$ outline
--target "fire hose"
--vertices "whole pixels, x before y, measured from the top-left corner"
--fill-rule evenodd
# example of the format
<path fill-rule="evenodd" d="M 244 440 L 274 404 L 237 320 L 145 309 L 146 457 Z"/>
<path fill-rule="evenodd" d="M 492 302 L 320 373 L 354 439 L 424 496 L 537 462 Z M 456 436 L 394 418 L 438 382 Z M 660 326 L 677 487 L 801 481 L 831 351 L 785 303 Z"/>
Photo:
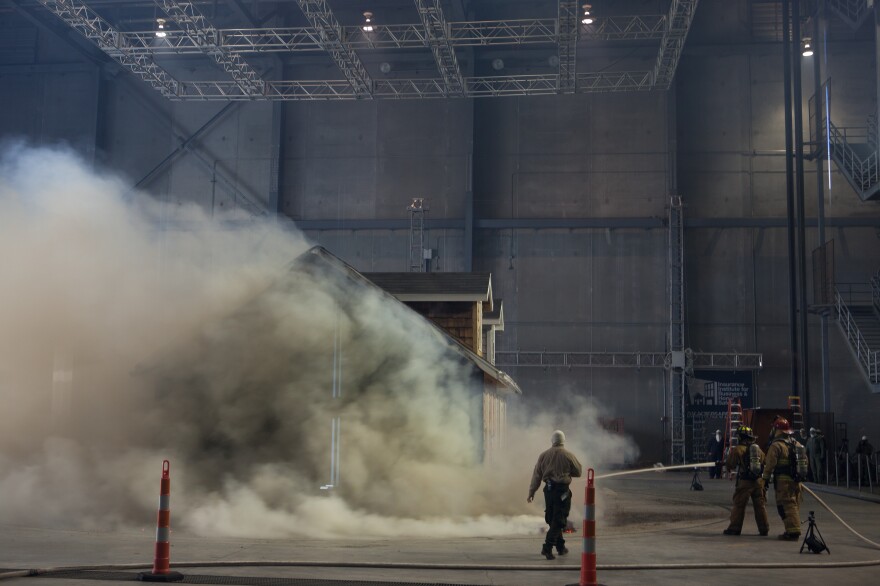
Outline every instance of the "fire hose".
<path fill-rule="evenodd" d="M 471 571 L 515 571 L 574 572 L 580 570 L 580 565 L 560 565 L 460 564 L 379 562 L 282 561 L 227 561 L 184 562 L 173 564 L 177 568 L 271 567 L 310 567 L 372 569 Z M 859 561 L 839 562 L 801 562 L 713 563 L 598 564 L 597 569 L 603 571 L 680 570 L 729 569 L 735 570 L 772 569 L 827 569 L 867 567 L 880 565 L 880 559 Z M 73 572 L 96 571 L 120 571 L 149 569 L 152 564 L 120 564 L 69 566 L 21 570 L 0 573 L 0 580 Z M 880 549 L 880 544 L 869 539 L 857 531 L 842 519 L 829 505 L 807 486 L 801 487 L 848 530 L 873 548 Z M 641 473 L 710 466 L 715 464 L 705 464 L 653 468 L 602 474 L 597 479 Z"/>

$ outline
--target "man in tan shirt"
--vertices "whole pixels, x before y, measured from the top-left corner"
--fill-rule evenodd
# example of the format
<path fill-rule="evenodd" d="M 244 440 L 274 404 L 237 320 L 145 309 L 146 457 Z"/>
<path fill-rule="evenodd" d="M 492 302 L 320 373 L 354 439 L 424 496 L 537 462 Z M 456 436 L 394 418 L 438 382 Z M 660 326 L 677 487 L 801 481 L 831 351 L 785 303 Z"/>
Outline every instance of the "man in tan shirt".
<path fill-rule="evenodd" d="M 555 545 L 560 556 L 568 553 L 563 536 L 571 506 L 572 493 L 569 488 L 572 478 L 582 476 L 582 466 L 575 456 L 564 448 L 565 435 L 561 430 L 555 430 L 551 437 L 552 447 L 540 454 L 531 480 L 527 502 L 531 503 L 541 482 L 546 483 L 543 490 L 545 499 L 545 521 L 549 526 L 541 553 L 549 560 L 555 558 L 552 550 Z"/>

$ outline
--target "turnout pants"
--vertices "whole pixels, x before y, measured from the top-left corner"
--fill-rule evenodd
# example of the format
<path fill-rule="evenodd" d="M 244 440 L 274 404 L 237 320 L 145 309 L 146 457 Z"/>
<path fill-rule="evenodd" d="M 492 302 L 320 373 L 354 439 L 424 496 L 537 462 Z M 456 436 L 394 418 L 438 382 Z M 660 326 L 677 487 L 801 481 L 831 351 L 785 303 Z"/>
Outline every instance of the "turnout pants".
<path fill-rule="evenodd" d="M 738 479 L 733 497 L 733 506 L 731 512 L 729 530 L 741 531 L 744 520 L 747 503 L 751 499 L 754 510 L 755 519 L 759 532 L 766 534 L 769 530 L 769 523 L 764 492 L 757 480 L 750 480 Z"/>
<path fill-rule="evenodd" d="M 545 541 L 546 545 L 552 548 L 554 545 L 561 550 L 565 543 L 563 536 L 563 532 L 567 524 L 567 520 L 571 506 L 572 495 L 568 485 L 555 485 L 551 486 L 545 485 L 544 489 L 545 505 L 545 521 L 549 526 Z"/>
<path fill-rule="evenodd" d="M 777 477 L 774 482 L 775 488 L 775 495 L 777 511 L 784 523 L 786 533 L 799 535 L 801 531 L 801 526 L 799 514 L 799 505 L 801 494 L 800 483 L 794 482 L 791 478 Z"/>

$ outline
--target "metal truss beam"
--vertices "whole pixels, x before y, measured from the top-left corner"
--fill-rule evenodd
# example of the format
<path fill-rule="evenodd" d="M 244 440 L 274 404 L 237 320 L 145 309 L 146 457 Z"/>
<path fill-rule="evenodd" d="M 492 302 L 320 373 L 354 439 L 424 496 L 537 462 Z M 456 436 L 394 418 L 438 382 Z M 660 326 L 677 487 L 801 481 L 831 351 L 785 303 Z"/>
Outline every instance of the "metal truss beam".
<path fill-rule="evenodd" d="M 344 43 L 344 34 L 343 30 L 329 6 L 326 0 L 297 0 L 297 4 L 318 34 L 321 48 L 328 52 L 341 71 L 353 90 L 355 97 L 360 98 L 367 98 L 372 97 L 372 80 L 355 51 Z"/>
<path fill-rule="evenodd" d="M 127 45 L 123 36 L 111 25 L 86 5 L 76 0 L 38 0 L 38 2 L 72 28 L 76 30 L 100 48 L 105 53 L 166 97 L 175 99 L 179 90 L 179 82 L 166 71 L 154 63 L 150 53 L 132 51 Z"/>
<path fill-rule="evenodd" d="M 509 20 L 449 22 L 447 35 L 450 45 L 455 48 L 482 46 L 502 46 L 536 44 L 556 44 L 558 40 L 556 19 L 515 19 Z M 323 50 L 320 30 L 310 27 L 272 27 L 261 28 L 217 29 L 219 46 L 232 53 L 303 52 L 315 52 Z M 415 48 L 423 48 L 431 44 L 422 24 L 393 24 L 378 26 L 368 34 L 359 27 L 342 27 L 342 38 L 348 48 L 356 50 L 380 50 Z M 581 32 L 581 40 L 621 41 L 661 39 L 665 32 L 666 15 L 607 17 Z M 183 31 L 169 31 L 162 43 L 157 45 L 154 31 L 121 33 L 133 51 L 187 54 L 201 51 Z"/>
<path fill-rule="evenodd" d="M 218 32 L 197 9 L 192 2 L 175 0 L 156 0 L 156 2 L 168 16 L 182 28 L 187 40 L 211 58 L 231 76 L 244 95 L 255 97 L 260 96 L 264 90 L 264 83 L 259 74 L 239 55 L 230 52 L 220 45 Z"/>
<path fill-rule="evenodd" d="M 430 47 L 436 63 L 444 82 L 447 93 L 451 96 L 462 96 L 464 92 L 464 81 L 450 38 L 448 25 L 439 0 L 414 0 Z"/>
<path fill-rule="evenodd" d="M 559 70 L 558 81 L 558 92 L 569 94 L 575 92 L 577 79 L 576 70 L 576 59 L 579 24 L 579 5 L 577 0 L 558 0 L 558 17 L 557 21 Z"/>
<path fill-rule="evenodd" d="M 643 16 L 608 16 L 598 19 L 596 24 L 585 27 L 581 33 L 581 40 L 623 41 L 630 40 L 643 40 L 662 39 L 666 29 L 667 15 L 645 15 Z"/>
<path fill-rule="evenodd" d="M 671 356 L 665 352 L 594 352 L 496 351 L 496 366 L 519 367 L 597 368 L 656 368 L 669 369 L 671 364 Z M 693 353 L 693 368 L 703 370 L 760 370 L 763 366 L 762 353 Z"/>
<path fill-rule="evenodd" d="M 558 93 L 558 75 L 528 75 L 524 76 L 500 76 L 463 78 L 465 92 L 460 97 L 470 98 L 539 95 L 549 95 Z M 302 100 L 353 100 L 363 97 L 354 93 L 349 82 L 345 80 L 314 80 L 292 81 L 266 81 L 264 91 L 258 99 L 291 101 Z M 373 91 L 371 97 L 386 99 L 422 99 L 454 97 L 449 92 L 444 79 L 439 78 L 423 79 L 398 79 L 378 80 L 371 82 Z M 578 79 L 578 93 L 595 93 L 641 91 L 651 90 L 651 72 L 603 72 L 579 74 Z M 209 100 L 246 100 L 255 98 L 243 92 L 235 82 L 215 81 L 195 81 L 181 83 L 177 99 L 198 101 Z"/>
<path fill-rule="evenodd" d="M 698 4 L 698 0 L 672 0 L 664 34 L 661 40 L 660 49 L 654 71 L 655 88 L 665 90 L 671 86 L 684 45 Z"/>

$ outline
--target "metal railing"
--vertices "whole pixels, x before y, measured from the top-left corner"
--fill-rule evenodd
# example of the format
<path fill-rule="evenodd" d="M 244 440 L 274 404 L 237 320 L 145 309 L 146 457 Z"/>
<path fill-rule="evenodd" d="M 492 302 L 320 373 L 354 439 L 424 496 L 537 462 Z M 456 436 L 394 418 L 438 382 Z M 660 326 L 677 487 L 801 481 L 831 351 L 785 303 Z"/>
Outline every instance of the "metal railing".
<path fill-rule="evenodd" d="M 839 289 L 835 286 L 835 302 L 839 323 L 848 341 L 855 352 L 858 360 L 865 371 L 871 384 L 880 384 L 880 373 L 878 357 L 880 352 L 871 350 L 862 335 Z"/>
<path fill-rule="evenodd" d="M 853 149 L 849 141 L 855 139 L 858 135 L 867 145 L 867 128 L 860 128 L 861 134 L 857 134 L 857 129 L 850 127 L 839 128 L 829 121 L 827 125 L 829 133 L 829 142 L 833 157 L 861 193 L 866 192 L 880 181 L 880 166 L 878 166 L 878 156 L 876 151 L 870 153 L 865 160 Z"/>
<path fill-rule="evenodd" d="M 880 141 L 878 141 L 878 134 L 877 115 L 875 114 L 868 115 L 866 127 L 867 135 L 866 140 L 870 148 L 876 151 L 880 145 Z"/>
<path fill-rule="evenodd" d="M 824 476 L 820 473 L 817 478 L 815 471 L 811 471 L 811 479 L 820 483 L 834 484 L 850 489 L 855 489 L 859 491 L 876 492 L 880 491 L 878 484 L 878 478 L 880 478 L 880 457 L 876 452 L 869 456 L 862 454 L 851 454 L 839 449 L 824 461 L 825 467 Z"/>

